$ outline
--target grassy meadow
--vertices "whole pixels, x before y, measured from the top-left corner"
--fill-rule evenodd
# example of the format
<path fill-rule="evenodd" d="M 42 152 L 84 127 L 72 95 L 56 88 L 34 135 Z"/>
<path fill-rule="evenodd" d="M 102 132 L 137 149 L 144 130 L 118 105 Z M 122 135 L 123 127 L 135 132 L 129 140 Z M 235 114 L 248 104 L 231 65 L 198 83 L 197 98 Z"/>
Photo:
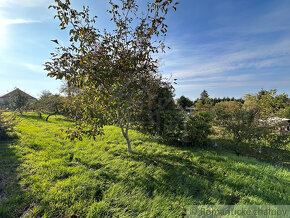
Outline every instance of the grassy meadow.
<path fill-rule="evenodd" d="M 0 142 L 0 217 L 148 217 L 181 217 L 185 215 L 187 205 L 204 204 L 279 204 L 283 205 L 290 204 L 290 173 L 288 168 L 259 161 L 253 158 L 239 157 L 234 154 L 221 151 L 163 145 L 154 139 L 135 131 L 130 131 L 134 154 L 129 154 L 126 150 L 126 143 L 119 128 L 111 126 L 105 127 L 105 135 L 97 137 L 96 141 L 85 138 L 81 141 L 72 141 L 66 140 L 59 130 L 72 127 L 74 123 L 61 116 L 52 116 L 48 122 L 32 113 L 21 115 L 17 128 L 18 139 Z"/>

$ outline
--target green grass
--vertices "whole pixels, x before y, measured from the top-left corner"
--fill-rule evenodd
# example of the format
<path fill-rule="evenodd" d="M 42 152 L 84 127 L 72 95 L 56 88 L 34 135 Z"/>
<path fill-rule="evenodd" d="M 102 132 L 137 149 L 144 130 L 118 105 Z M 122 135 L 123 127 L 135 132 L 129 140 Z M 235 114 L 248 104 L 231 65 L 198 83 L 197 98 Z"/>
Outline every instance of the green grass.
<path fill-rule="evenodd" d="M 252 158 L 238 157 L 234 154 L 198 149 L 182 148 L 161 144 L 149 137 L 135 131 L 130 131 L 134 154 L 127 153 L 125 140 L 122 136 L 119 128 L 111 126 L 105 127 L 105 135 L 100 137 L 95 141 L 86 138 L 82 141 L 67 141 L 59 133 L 62 128 L 72 127 L 73 123 L 60 116 L 51 117 L 48 123 L 38 118 L 36 114 L 28 114 L 22 116 L 17 128 L 19 140 L 0 142 L 0 217 L 69 217 L 75 214 L 80 217 L 183 217 L 186 205 L 205 204 L 290 204 L 290 173 L 288 169 L 260 162 Z"/>
<path fill-rule="evenodd" d="M 290 143 L 278 148 L 262 145 L 259 142 L 255 143 L 243 143 L 239 144 L 238 149 L 237 149 L 236 145 L 232 140 L 227 137 L 222 137 L 218 135 L 214 135 L 210 136 L 211 141 L 214 141 L 218 143 L 218 149 L 219 151 L 230 152 L 234 154 L 235 154 L 235 150 L 239 151 L 241 156 L 253 158 L 257 159 L 257 160 L 265 162 L 270 163 L 277 166 L 281 166 L 289 169 L 290 167 Z"/>

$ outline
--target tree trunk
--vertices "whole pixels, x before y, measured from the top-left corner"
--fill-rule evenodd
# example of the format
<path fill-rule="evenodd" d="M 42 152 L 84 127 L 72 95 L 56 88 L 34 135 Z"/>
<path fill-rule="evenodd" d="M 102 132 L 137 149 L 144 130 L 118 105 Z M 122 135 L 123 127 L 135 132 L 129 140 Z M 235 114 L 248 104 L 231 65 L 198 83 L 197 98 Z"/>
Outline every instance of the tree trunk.
<path fill-rule="evenodd" d="M 132 149 L 131 144 L 128 133 L 129 128 L 129 124 L 127 122 L 126 129 L 125 131 L 124 128 L 124 127 L 120 119 L 119 115 L 119 111 L 117 111 L 117 116 L 119 124 L 120 127 L 123 135 L 126 140 L 128 146 L 127 149 L 129 153 L 132 153 Z"/>
<path fill-rule="evenodd" d="M 128 136 L 128 134 L 125 136 L 124 137 L 126 138 L 127 144 L 128 145 L 127 149 L 129 153 L 132 153 L 132 149 L 130 140 Z"/>
<path fill-rule="evenodd" d="M 49 117 L 58 113 L 58 111 L 57 111 L 53 113 L 48 115 L 46 119 L 47 122 Z"/>
<path fill-rule="evenodd" d="M 126 140 L 128 146 L 127 149 L 129 153 L 132 153 L 132 149 L 130 140 L 128 135 L 128 131 L 127 127 L 125 132 L 124 129 L 124 128 L 122 124 L 121 123 L 119 124 L 123 135 Z"/>

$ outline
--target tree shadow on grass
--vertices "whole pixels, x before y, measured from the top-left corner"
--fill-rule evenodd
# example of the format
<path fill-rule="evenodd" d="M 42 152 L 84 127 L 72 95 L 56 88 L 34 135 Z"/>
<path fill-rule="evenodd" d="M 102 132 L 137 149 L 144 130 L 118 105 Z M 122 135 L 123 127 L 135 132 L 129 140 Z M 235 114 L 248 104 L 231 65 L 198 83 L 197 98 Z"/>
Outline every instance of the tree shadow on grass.
<path fill-rule="evenodd" d="M 39 115 L 35 114 L 21 114 L 23 115 L 18 115 L 21 117 L 25 119 L 31 119 L 35 121 L 37 120 L 38 121 L 45 121 L 45 119 L 44 118 L 40 118 Z"/>
<path fill-rule="evenodd" d="M 233 205 L 239 203 L 254 204 L 243 200 L 251 196 L 260 199 L 268 204 L 286 204 L 285 195 L 283 198 L 283 191 L 287 196 L 287 185 L 289 181 L 282 178 L 278 178 L 272 175 L 265 174 L 262 167 L 257 163 L 245 163 L 246 167 L 237 163 L 235 168 L 230 168 L 237 160 L 233 157 L 218 155 L 214 152 L 207 152 L 208 156 L 203 156 L 202 152 L 197 154 L 200 158 L 198 162 L 191 161 L 188 157 L 192 153 L 192 149 L 188 149 L 188 153 L 184 152 L 187 149 L 183 148 L 183 155 L 171 153 L 167 154 L 159 154 L 141 152 L 137 152 L 132 155 L 128 155 L 127 159 L 145 163 L 147 167 L 152 166 L 157 169 L 160 168 L 162 173 L 156 177 L 145 171 L 143 175 L 134 175 L 132 178 L 128 179 L 129 183 L 133 188 L 137 186 L 144 190 L 148 197 L 154 197 L 154 194 L 173 196 L 177 199 L 186 198 L 192 204 L 217 204 L 215 203 Z M 228 174 L 234 174 L 246 177 L 249 179 L 255 178 L 255 184 L 248 184 L 247 180 L 241 180 L 227 179 Z M 258 182 L 260 175 L 263 175 L 270 184 L 266 187 Z M 276 182 L 279 182 L 282 189 L 274 193 L 266 189 L 270 188 L 274 188 Z M 221 163 L 228 164 L 229 170 L 222 168 Z M 211 158 L 210 161 L 205 158 Z"/>
<path fill-rule="evenodd" d="M 226 139 L 216 139 L 214 140 L 218 142 L 219 146 L 218 150 L 223 151 L 230 152 L 235 154 L 236 152 L 234 151 L 238 150 L 241 156 L 249 157 L 257 159 L 257 160 L 269 163 L 287 168 L 290 168 L 290 151 L 286 149 L 277 148 L 265 146 L 261 146 L 257 144 L 243 143 L 239 145 L 238 149 L 237 149 L 232 140 Z"/>
<path fill-rule="evenodd" d="M 67 118 L 61 115 L 57 115 L 50 117 L 51 118 L 47 121 L 45 120 L 46 118 L 49 114 L 42 114 L 42 119 L 41 116 L 40 118 L 38 114 L 34 113 L 26 113 L 28 114 L 23 114 L 19 116 L 26 119 L 31 119 L 35 121 L 50 122 L 51 122 L 51 120 L 59 122 L 71 122 L 71 123 L 75 122 L 74 120 Z"/>
<path fill-rule="evenodd" d="M 19 217 L 25 209 L 27 205 L 25 194 L 24 192 L 18 183 L 19 178 L 17 176 L 17 169 L 21 162 L 19 158 L 16 153 L 15 148 L 13 147 L 17 140 L 7 140 L 5 141 L 0 141 L 0 217 L 6 217 L 4 218 L 15 217 Z"/>

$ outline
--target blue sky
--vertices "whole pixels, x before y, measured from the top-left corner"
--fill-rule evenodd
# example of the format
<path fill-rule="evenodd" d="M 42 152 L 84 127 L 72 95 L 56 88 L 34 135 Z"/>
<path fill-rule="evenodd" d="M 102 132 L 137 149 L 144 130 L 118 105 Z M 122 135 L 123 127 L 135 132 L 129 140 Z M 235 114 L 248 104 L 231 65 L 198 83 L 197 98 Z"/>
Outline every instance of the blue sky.
<path fill-rule="evenodd" d="M 199 96 L 203 89 L 207 90 L 211 97 L 241 97 L 247 93 L 254 93 L 261 89 L 278 89 L 278 92 L 290 94 L 290 0 L 180 0 L 180 5 L 175 13 L 170 12 L 168 18 L 169 31 L 166 44 L 172 48 L 164 54 L 160 54 L 160 70 L 165 77 L 177 78 L 176 96 L 184 95 L 194 99 Z M 54 51 L 55 44 L 49 40 L 57 39 L 62 43 L 66 43 L 68 33 L 60 30 L 57 21 L 53 19 L 54 11 L 47 8 L 54 1 L 42 0 L 0 0 L 0 96 L 17 87 L 39 98 L 41 90 L 49 90 L 54 93 L 58 92 L 61 82 L 47 76 L 42 64 L 50 59 L 50 53 Z M 108 7 L 107 0 L 89 0 L 81 1 L 73 0 L 74 7 L 80 7 L 81 3 L 90 5 L 92 12 L 99 17 L 97 24 L 100 28 L 110 25 L 107 21 L 108 15 L 104 12 Z"/>

